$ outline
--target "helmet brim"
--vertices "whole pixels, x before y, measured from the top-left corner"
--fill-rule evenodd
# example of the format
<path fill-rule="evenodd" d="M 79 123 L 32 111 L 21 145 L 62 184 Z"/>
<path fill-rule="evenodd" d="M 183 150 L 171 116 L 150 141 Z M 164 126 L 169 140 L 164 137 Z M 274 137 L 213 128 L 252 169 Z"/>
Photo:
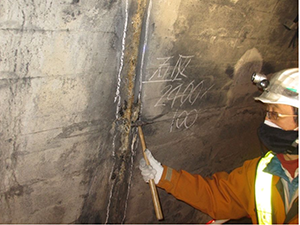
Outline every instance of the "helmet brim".
<path fill-rule="evenodd" d="M 294 101 L 286 97 L 282 96 L 280 96 L 277 100 L 268 98 L 268 93 L 263 93 L 258 97 L 253 98 L 257 101 L 259 101 L 265 104 L 280 104 L 289 105 L 296 108 L 299 108 L 298 101 Z"/>

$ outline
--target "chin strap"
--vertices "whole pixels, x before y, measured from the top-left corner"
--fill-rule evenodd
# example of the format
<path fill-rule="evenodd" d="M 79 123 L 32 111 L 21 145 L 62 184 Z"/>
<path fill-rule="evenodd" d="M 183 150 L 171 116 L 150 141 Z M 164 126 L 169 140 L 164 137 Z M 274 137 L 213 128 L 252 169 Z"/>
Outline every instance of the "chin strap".
<path fill-rule="evenodd" d="M 297 138 L 292 144 L 288 150 L 287 151 L 288 154 L 297 155 L 298 155 L 298 149 L 299 139 Z"/>

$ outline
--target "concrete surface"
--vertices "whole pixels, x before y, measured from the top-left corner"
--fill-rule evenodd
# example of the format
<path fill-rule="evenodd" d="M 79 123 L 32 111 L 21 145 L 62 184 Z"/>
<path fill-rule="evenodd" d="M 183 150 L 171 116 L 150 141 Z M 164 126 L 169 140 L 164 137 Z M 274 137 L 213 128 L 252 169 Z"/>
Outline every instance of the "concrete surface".
<path fill-rule="evenodd" d="M 155 122 L 144 127 L 147 145 L 157 159 L 168 166 L 207 176 L 222 170 L 230 171 L 244 161 L 260 155 L 260 146 L 255 132 L 263 117 L 260 104 L 252 99 L 260 93 L 249 79 L 254 71 L 269 74 L 281 69 L 298 66 L 298 41 L 295 48 L 289 45 L 296 31 L 287 29 L 282 25 L 297 16 L 298 2 L 287 0 L 200 0 L 136 0 L 53 0 L 41 1 L 1 0 L 0 5 L 0 145 L 0 223 L 206 223 L 210 217 L 177 200 L 163 191 L 158 190 L 165 220 L 158 222 L 155 217 L 149 187 L 144 183 L 138 170 L 141 148 L 135 128 L 130 128 L 131 120 L 136 119 L 139 107 L 134 101 L 140 92 L 142 119 Z"/>

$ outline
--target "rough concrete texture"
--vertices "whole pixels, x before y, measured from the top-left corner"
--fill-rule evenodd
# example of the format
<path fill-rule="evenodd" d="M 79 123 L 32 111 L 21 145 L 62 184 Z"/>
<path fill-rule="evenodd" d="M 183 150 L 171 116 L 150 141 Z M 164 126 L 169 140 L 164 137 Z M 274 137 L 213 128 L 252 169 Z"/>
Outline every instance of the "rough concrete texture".
<path fill-rule="evenodd" d="M 191 1 L 152 1 L 150 8 L 150 17 L 148 23 L 148 38 L 144 40 L 145 52 L 144 65 L 142 72 L 142 119 L 155 122 L 144 127 L 148 147 L 159 161 L 175 169 L 183 169 L 193 173 L 199 173 L 206 176 L 218 171 L 230 171 L 234 168 L 241 165 L 244 160 L 259 156 L 260 148 L 256 133 L 257 128 L 263 119 L 261 104 L 254 102 L 253 97 L 259 94 L 255 85 L 251 85 L 250 77 L 254 71 L 261 71 L 267 74 L 285 68 L 297 66 L 298 56 L 297 48 L 288 47 L 295 33 L 284 28 L 283 23 L 287 20 L 293 20 L 297 14 L 297 1 L 213 1 L 209 0 Z M 138 162 L 136 162 L 130 194 L 126 223 L 153 223 L 158 222 L 155 217 L 151 200 L 149 187 L 139 178 Z M 206 223 L 210 217 L 177 200 L 173 196 L 166 194 L 163 190 L 159 190 L 164 218 L 160 223 Z M 139 146 L 136 159 L 141 158 L 141 147 Z"/>
<path fill-rule="evenodd" d="M 211 218 L 159 189 L 164 220 L 159 222 L 155 217 L 149 187 L 143 181 L 138 168 L 138 162 L 142 156 L 136 130 L 130 128 L 131 120 L 135 120 L 140 105 L 135 105 L 133 99 L 137 100 L 137 92 L 141 94 L 141 118 L 155 123 L 143 127 L 148 148 L 159 161 L 171 167 L 208 176 L 217 171 L 229 171 L 238 166 L 244 161 L 260 155 L 260 145 L 256 135 L 256 130 L 263 117 L 260 104 L 253 101 L 253 96 L 260 94 L 250 80 L 251 74 L 255 71 L 269 74 L 281 69 L 298 66 L 298 41 L 293 49 L 291 41 L 296 31 L 287 29 L 282 25 L 287 21 L 293 21 L 297 14 L 298 4 L 296 0 L 243 1 L 239 0 L 136 0 L 60 0 L 35 1 L 1 0 L 0 5 L 0 147 L 0 223 L 205 223 Z"/>
<path fill-rule="evenodd" d="M 0 7 L 1 57 L 1 101 L 0 121 L 1 153 L 0 169 L 2 178 L 0 184 L 1 199 L 0 210 L 1 214 L 0 223 L 70 223 L 76 221 L 80 215 L 94 173 L 107 182 L 98 187 L 99 191 L 105 193 L 109 174 L 98 171 L 109 171 L 111 152 L 111 142 L 109 134 L 115 113 L 114 100 L 121 34 L 117 26 L 122 27 L 123 6 L 121 2 L 111 1 L 10 1 L 3 0 Z M 107 205 L 108 195 L 103 195 L 102 204 Z"/>

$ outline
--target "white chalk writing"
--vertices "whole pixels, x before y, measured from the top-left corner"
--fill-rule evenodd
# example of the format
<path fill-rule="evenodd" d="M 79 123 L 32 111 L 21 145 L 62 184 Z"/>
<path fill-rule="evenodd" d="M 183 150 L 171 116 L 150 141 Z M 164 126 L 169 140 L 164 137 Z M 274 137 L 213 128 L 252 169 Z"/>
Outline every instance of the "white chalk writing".
<path fill-rule="evenodd" d="M 143 83 L 159 82 L 176 81 L 181 81 L 183 77 L 184 78 L 187 78 L 187 76 L 184 72 L 187 67 L 191 61 L 191 59 L 195 56 L 187 56 L 179 55 L 179 58 L 176 63 L 174 67 L 170 65 L 170 61 L 173 57 L 158 58 L 159 61 L 163 61 L 158 67 L 149 79 L 148 81 L 144 81 Z"/>
<path fill-rule="evenodd" d="M 161 62 L 158 67 L 151 75 L 148 80 L 142 82 L 145 84 L 156 83 L 161 83 L 163 82 L 168 83 L 162 90 L 161 95 L 158 100 L 154 105 L 154 107 L 163 107 L 168 106 L 172 109 L 176 109 L 171 123 L 170 132 L 172 132 L 174 128 L 181 129 L 188 129 L 194 125 L 198 117 L 198 110 L 194 109 L 186 110 L 185 107 L 189 106 L 189 108 L 194 105 L 197 100 L 201 100 L 214 85 L 215 84 L 211 84 L 208 88 L 204 80 L 197 81 L 194 79 L 190 79 L 186 70 L 194 56 L 187 56 L 179 55 L 178 59 L 175 64 L 175 66 L 171 66 L 171 62 L 174 58 L 173 56 L 161 58 L 156 58 Z"/>
<path fill-rule="evenodd" d="M 171 108 L 173 108 L 177 99 L 179 99 L 180 107 L 182 107 L 184 103 L 188 101 L 189 105 L 193 105 L 201 94 L 200 100 L 203 97 L 212 86 L 207 90 L 203 91 L 204 87 L 203 89 L 204 82 L 203 80 L 199 82 L 195 87 L 194 83 L 194 79 L 193 81 L 189 83 L 186 87 L 183 92 L 182 92 L 184 83 L 181 83 L 173 88 L 173 85 L 168 85 L 162 90 L 163 94 L 157 102 L 156 101 L 155 107 L 159 106 L 163 106 L 167 105 L 162 101 L 164 100 L 171 101 Z"/>
<path fill-rule="evenodd" d="M 183 128 L 187 129 L 193 126 L 196 121 L 198 117 L 198 111 L 195 109 L 194 109 L 189 112 L 188 112 L 185 110 L 183 110 L 179 115 L 178 112 L 178 108 L 174 114 L 174 115 L 170 128 L 170 132 L 172 132 L 174 126 L 178 129 Z"/>

